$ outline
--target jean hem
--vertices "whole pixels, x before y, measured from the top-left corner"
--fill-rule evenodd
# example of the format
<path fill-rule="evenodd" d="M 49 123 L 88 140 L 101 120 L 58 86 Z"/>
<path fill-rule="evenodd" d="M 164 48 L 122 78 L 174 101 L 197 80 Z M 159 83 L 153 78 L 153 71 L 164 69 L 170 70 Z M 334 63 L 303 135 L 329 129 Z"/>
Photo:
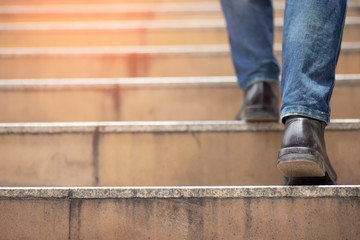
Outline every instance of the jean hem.
<path fill-rule="evenodd" d="M 280 118 L 282 123 L 284 124 L 284 120 L 286 117 L 293 116 L 302 116 L 307 117 L 325 122 L 327 126 L 329 124 L 330 120 L 330 115 L 329 113 L 315 110 L 315 111 L 310 109 L 306 107 L 298 106 L 289 106 L 291 107 L 287 107 L 281 110 L 281 114 Z"/>

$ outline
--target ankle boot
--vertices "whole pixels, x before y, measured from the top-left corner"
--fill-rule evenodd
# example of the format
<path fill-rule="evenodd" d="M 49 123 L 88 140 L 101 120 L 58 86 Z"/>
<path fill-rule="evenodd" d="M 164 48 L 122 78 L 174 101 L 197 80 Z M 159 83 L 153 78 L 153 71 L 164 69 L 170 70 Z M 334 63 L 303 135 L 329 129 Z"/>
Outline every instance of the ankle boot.
<path fill-rule="evenodd" d="M 279 154 L 277 165 L 279 169 L 285 176 L 284 180 L 286 185 L 309 185 L 332 184 L 336 184 L 337 177 L 335 172 L 331 165 L 328 157 L 326 151 L 324 136 L 325 128 L 325 122 L 320 121 L 304 117 L 296 116 L 288 118 L 285 123 L 285 130 L 281 148 Z"/>
<path fill-rule="evenodd" d="M 275 82 L 263 82 L 257 82 L 253 84 L 244 91 L 244 98 L 243 103 L 240 109 L 235 118 L 237 120 L 244 120 L 249 122 L 264 121 L 278 121 L 279 117 L 278 106 L 278 100 L 279 84 Z"/>

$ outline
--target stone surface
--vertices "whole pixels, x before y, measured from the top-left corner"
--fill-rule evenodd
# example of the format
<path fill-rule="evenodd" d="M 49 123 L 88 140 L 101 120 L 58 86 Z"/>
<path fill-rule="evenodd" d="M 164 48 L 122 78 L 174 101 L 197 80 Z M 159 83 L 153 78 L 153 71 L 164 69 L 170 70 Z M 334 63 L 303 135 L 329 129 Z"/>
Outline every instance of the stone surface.
<path fill-rule="evenodd" d="M 99 21 L 53 22 L 19 23 L 0 23 L 0 47 L 16 47 L 73 46 L 112 46 L 121 45 L 125 46 L 142 45 L 192 45 L 197 44 L 201 45 L 212 44 L 226 44 L 228 40 L 223 18 L 221 16 L 217 19 L 186 19 L 176 20 L 172 19 L 145 21 Z M 343 40 L 345 42 L 355 42 L 360 40 L 360 20 L 355 17 L 348 17 L 345 26 Z M 283 19 L 275 19 L 275 37 L 274 39 L 275 43 L 281 43 Z M 51 34 L 47 33 L 51 30 Z"/>
<path fill-rule="evenodd" d="M 95 5 L 86 5 L 80 6 L 78 1 L 70 7 L 65 5 L 51 5 L 51 3 L 45 2 L 45 5 L 2 6 L 3 21 L 8 22 L 20 22 L 59 21 L 87 21 L 96 19 L 105 21 L 112 20 L 130 20 L 149 19 L 150 14 L 152 19 L 189 19 L 190 16 L 191 19 L 218 18 L 222 18 L 219 2 L 209 1 L 203 2 L 199 1 L 193 2 L 175 2 L 171 3 L 167 2 L 149 4 L 149 0 L 144 3 L 135 5 L 131 3 L 126 2 L 114 4 L 107 4 L 102 1 Z M 352 1 L 348 1 L 348 7 L 347 16 L 356 16 L 359 8 L 359 3 Z M 273 5 L 276 17 L 282 17 L 284 11 L 285 3 L 274 1 Z M 125 13 L 132 13 L 130 14 L 123 14 Z M 27 4 L 27 2 L 21 4 Z"/>
<path fill-rule="evenodd" d="M 240 121 L 209 121 L 205 122 L 131 122 L 65 123 L 0 124 L 2 153 L 0 173 L 0 186 L 137 186 L 230 185 L 282 185 L 282 176 L 276 167 L 276 161 L 283 134 L 283 125 L 279 123 L 259 124 L 246 124 Z M 339 176 L 339 184 L 360 184 L 358 170 L 359 162 L 358 143 L 360 139 L 360 120 L 337 120 L 329 125 L 325 135 L 329 157 Z"/>
<path fill-rule="evenodd" d="M 64 199 L 69 198 L 69 194 L 70 188 L 61 188 L 39 187 L 25 187 L 27 188 L 21 187 L 0 187 L 0 199 L 16 200 L 29 199 L 49 199 L 53 200 L 58 199 Z"/>
<path fill-rule="evenodd" d="M 52 198 L 47 200 L 37 199 L 36 200 L 28 196 L 33 195 L 33 194 L 22 192 L 19 197 L 8 199 L 0 199 L 0 225 L 1 239 L 11 240 L 26 239 L 33 240 L 62 239 L 69 239 L 69 220 L 70 206 L 69 201 Z M 50 190 L 42 193 L 48 196 L 58 195 L 57 193 L 53 194 Z M 1 188 L 0 192 L 4 192 Z"/>
<path fill-rule="evenodd" d="M 3 70 L 0 73 L 1 78 L 15 79 L 18 78 L 73 78 L 130 77 L 158 77 L 181 76 L 223 76 L 234 75 L 234 71 L 229 54 L 229 49 L 228 45 L 191 45 L 187 46 L 147 46 L 125 47 L 60 47 L 18 48 L 0 48 L 0 66 Z M 337 73 L 346 74 L 356 74 L 360 64 L 359 43 L 342 43 L 342 50 L 337 67 Z M 280 61 L 281 47 L 275 44 L 274 51 Z M 13 69 L 19 69 L 15 72 Z"/>
<path fill-rule="evenodd" d="M 226 132 L 249 131 L 281 131 L 283 128 L 282 124 L 278 123 L 255 123 L 247 124 L 242 121 L 180 121 L 138 122 L 73 122 L 37 123 L 0 123 L 0 134 L 18 134 L 59 133 L 89 133 L 93 132 L 97 129 L 100 133 L 128 133 L 135 132 L 139 133 L 144 132 L 167 132 L 171 133 L 182 132 Z M 353 128 L 358 127 L 357 122 L 351 122 Z M 339 122 L 339 126 L 344 122 Z"/>
<path fill-rule="evenodd" d="M 358 198 L 325 198 L 313 199 L 291 198 L 276 199 L 254 198 L 241 199 L 235 198 L 220 199 L 216 198 L 190 198 L 186 199 L 118 199 L 74 201 L 73 206 L 71 228 L 71 237 L 78 239 L 94 238 L 99 239 L 232 239 L 261 239 L 265 236 L 270 239 L 356 239 L 360 233 L 359 229 L 359 215 L 360 207 Z"/>
<path fill-rule="evenodd" d="M 134 121 L 136 122 L 64 122 L 42 123 L 0 123 L 0 134 L 42 134 L 73 133 L 92 133 L 96 131 L 100 133 L 146 133 L 159 132 L 170 133 L 183 132 L 187 133 L 196 132 L 257 132 L 280 131 L 284 129 L 283 124 L 279 123 L 246 123 L 243 121 L 148 121 L 140 122 Z M 326 129 L 329 131 L 354 130 L 360 130 L 360 119 L 334 119 Z"/>
<path fill-rule="evenodd" d="M 254 180 L 261 185 L 282 184 L 281 175 L 274 165 L 274 161 L 277 157 L 277 149 L 281 142 L 281 132 L 249 132 L 195 132 L 190 131 L 181 132 L 148 133 L 138 134 L 128 133 L 120 134 L 110 133 L 103 136 L 99 144 L 99 185 L 104 186 L 139 186 L 204 185 L 254 185 Z M 253 147 L 256 142 L 257 148 Z M 263 156 L 266 150 L 266 157 Z"/>
<path fill-rule="evenodd" d="M 76 136 L 62 133 L 48 135 L 46 134 L 39 134 L 31 135 L 19 132 L 16 134 L 10 134 L 2 135 L 0 139 L 0 150 L 1 154 L 0 169 L 0 186 L 90 186 L 98 184 L 95 177 L 96 174 L 94 165 L 93 148 L 93 134 L 89 134 L 83 133 Z"/>
<path fill-rule="evenodd" d="M 218 199 L 237 198 L 241 199 L 246 198 L 263 199 L 280 198 L 301 198 L 305 199 L 329 198 L 360 198 L 360 185 L 341 185 L 327 186 L 323 186 L 207 186 L 201 187 L 197 186 L 163 187 L 14 187 L 0 187 L 0 200 L 57 200 L 76 199 L 80 200 L 93 199 L 170 199 L 197 198 L 216 198 Z"/>
<path fill-rule="evenodd" d="M 272 186 L 270 187 L 204 187 L 98 188 L 0 188 L 0 230 L 4 239 L 65 239 L 263 239 L 264 235 L 272 239 L 356 239 L 360 233 L 360 186 L 326 186 L 284 187 Z"/>
<path fill-rule="evenodd" d="M 118 121 L 170 121 L 233 120 L 234 116 L 242 102 L 243 93 L 237 86 L 235 78 L 230 76 L 223 77 L 153 78 L 137 78 L 131 79 L 127 78 L 73 79 L 34 79 L 0 80 L 0 113 L 0 122 L 49 122 Z M 331 115 L 333 119 L 360 118 L 360 104 L 352 104 L 360 99 L 360 75 L 338 75 L 331 103 Z M 55 105 L 57 111 L 52 111 Z"/>

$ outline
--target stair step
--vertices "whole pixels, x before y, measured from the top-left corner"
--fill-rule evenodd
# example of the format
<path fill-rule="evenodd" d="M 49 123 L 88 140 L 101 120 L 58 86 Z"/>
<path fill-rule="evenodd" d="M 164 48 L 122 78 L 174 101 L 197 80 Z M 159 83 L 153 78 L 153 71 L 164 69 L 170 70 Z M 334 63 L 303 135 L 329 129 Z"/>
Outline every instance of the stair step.
<path fill-rule="evenodd" d="M 2 0 L 0 5 L 4 6 L 13 5 L 40 5 L 38 6 L 47 5 L 77 5 L 82 4 L 80 5 L 101 4 L 107 4 L 111 5 L 116 4 L 120 4 L 129 3 L 129 1 L 127 0 L 105 0 L 107 1 L 101 0 L 56 0 L 49 1 L 45 0 Z M 143 4 L 156 3 L 182 3 L 193 2 L 193 0 L 133 0 L 130 2 L 135 3 Z M 197 2 L 210 2 L 215 1 L 217 0 L 194 0 Z M 276 0 L 276 2 L 282 2 L 285 0 Z M 352 1 L 359 1 L 357 0 L 349 0 Z"/>
<path fill-rule="evenodd" d="M 284 187 L 273 186 L 271 187 L 202 187 L 116 188 L 0 188 L 0 206 L 2 210 L 0 230 L 4 239 L 49 239 L 49 236 L 55 236 L 59 239 L 227 239 L 264 239 L 264 235 L 270 239 L 357 239 L 360 234 L 360 186 L 330 186 Z"/>
<path fill-rule="evenodd" d="M 86 21 L 101 20 L 105 21 L 128 20 L 180 19 L 204 19 L 208 18 L 223 19 L 223 14 L 219 2 L 203 2 L 198 1 L 194 2 L 185 2 L 143 3 L 105 4 L 107 3 L 93 4 L 47 5 L 18 5 L 2 6 L 0 10 L 0 22 L 31 22 L 64 21 Z M 355 16 L 359 15 L 360 7 L 360 2 L 348 2 L 347 16 Z M 275 17 L 283 17 L 285 2 L 274 2 L 274 11 Z"/>
<path fill-rule="evenodd" d="M 219 18 L 223 18 L 219 2 L 203 2 L 197 1 L 195 2 L 180 2 L 146 3 L 141 4 L 137 3 L 111 4 L 102 3 L 98 4 L 93 4 L 43 5 L 27 5 L 3 6 L 0 10 L 1 22 L 23 22 L 62 21 L 71 21 L 114 20 L 138 20 L 142 19 L 146 20 L 163 19 L 184 19 Z M 284 8 L 283 4 L 275 4 L 276 14 L 281 13 Z M 349 6 L 349 12 L 356 12 L 358 5 Z"/>
<path fill-rule="evenodd" d="M 243 94 L 237 85 L 235 77 L 226 76 L 224 77 L 199 77 L 147 78 L 99 79 L 32 79 L 0 80 L 0 122 L 57 122 L 86 121 L 184 121 L 209 120 L 233 120 L 236 113 L 242 101 Z M 360 118 L 360 105 L 352 103 L 360 101 L 360 75 L 338 75 L 331 103 L 332 111 L 332 118 Z"/>
<path fill-rule="evenodd" d="M 120 4 L 129 3 L 129 1 L 127 0 L 87 0 L 54 0 L 50 1 L 44 0 L 3 0 L 0 2 L 0 6 L 15 5 L 58 5 L 67 4 L 74 5 L 85 4 L 83 5 L 92 4 L 110 4 L 108 5 L 116 4 Z M 194 0 L 133 0 L 130 2 L 135 3 L 147 4 L 152 3 L 185 3 L 194 2 Z M 205 3 L 212 2 L 219 2 L 216 0 L 195 0 L 195 2 L 207 2 Z M 283 0 L 274 0 L 275 3 L 282 3 L 285 1 Z M 359 2 L 359 0 L 349 0 L 349 2 Z"/>
<path fill-rule="evenodd" d="M 85 0 L 54 0 L 50 1 L 44 0 L 3 0 L 0 2 L 0 6 L 17 5 L 40 5 L 38 6 L 45 5 L 61 5 L 65 4 L 76 5 L 82 4 L 86 5 L 91 4 L 126 4 L 130 2 L 126 0 Z M 160 4 L 169 3 L 176 3 L 203 2 L 207 2 L 205 3 L 214 2 L 219 2 L 216 0 L 161 0 L 132 0 L 131 2 L 134 3 L 146 4 L 155 3 L 162 3 Z M 282 3 L 283 5 L 284 0 L 273 0 L 274 4 L 277 4 Z M 356 3 L 360 2 L 359 0 L 348 0 L 349 3 Z"/>
<path fill-rule="evenodd" d="M 0 151 L 2 155 L 0 162 L 0 186 L 123 186 L 228 185 L 275 185 L 282 184 L 282 176 L 276 168 L 276 161 L 283 134 L 283 126 L 279 123 L 249 124 L 239 121 L 211 121 L 209 122 L 137 122 L 63 123 L 8 123 L 0 124 Z M 360 120 L 335 120 L 327 127 L 326 138 L 328 154 L 339 176 L 338 184 L 360 184 L 358 144 L 360 140 Z"/>
<path fill-rule="evenodd" d="M 193 45 L 191 46 L 139 46 L 117 47 L 54 47 L 32 48 L 0 48 L 0 66 L 2 70 L 0 73 L 0 78 L 4 79 L 19 78 L 86 78 L 119 77 L 156 77 L 179 76 L 222 76 L 235 75 L 229 54 L 229 45 Z M 337 69 L 337 74 L 357 74 L 360 66 L 360 42 L 343 43 L 342 50 Z M 281 51 L 281 45 L 275 45 L 275 53 L 280 59 Z"/>
<path fill-rule="evenodd" d="M 97 21 L 83 22 L 56 22 L 34 23 L 0 23 L 0 47 L 20 47 L 24 46 L 29 47 L 54 46 L 84 46 L 119 45 L 165 45 L 188 44 L 223 44 L 228 42 L 227 32 L 226 32 L 224 20 L 220 19 L 210 19 L 192 20 L 171 20 L 149 21 L 121 21 L 101 22 Z M 343 40 L 349 42 L 360 41 L 360 17 L 348 17 L 345 26 Z M 275 42 L 280 43 L 282 39 L 282 33 L 283 19 L 276 19 L 275 24 Z"/>

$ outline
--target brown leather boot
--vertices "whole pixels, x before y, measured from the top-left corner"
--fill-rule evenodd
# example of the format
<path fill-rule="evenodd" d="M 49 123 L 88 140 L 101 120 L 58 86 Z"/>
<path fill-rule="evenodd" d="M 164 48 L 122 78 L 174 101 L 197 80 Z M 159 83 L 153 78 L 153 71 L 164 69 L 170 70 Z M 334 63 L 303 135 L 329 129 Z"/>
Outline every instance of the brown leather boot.
<path fill-rule="evenodd" d="M 235 118 L 237 120 L 244 120 L 249 122 L 264 121 L 278 121 L 279 117 L 278 102 L 279 88 L 279 84 L 275 82 L 263 82 L 257 82 L 253 84 L 244 91 L 244 100 L 242 105 L 240 109 Z"/>
<path fill-rule="evenodd" d="M 337 177 L 335 172 L 332 167 L 326 152 L 324 136 L 325 128 L 325 123 L 317 120 L 298 116 L 288 117 L 285 123 L 285 130 L 281 148 L 279 154 L 277 165 L 280 171 L 282 171 L 285 176 L 284 180 L 286 185 L 311 185 L 332 184 L 336 184 Z"/>

